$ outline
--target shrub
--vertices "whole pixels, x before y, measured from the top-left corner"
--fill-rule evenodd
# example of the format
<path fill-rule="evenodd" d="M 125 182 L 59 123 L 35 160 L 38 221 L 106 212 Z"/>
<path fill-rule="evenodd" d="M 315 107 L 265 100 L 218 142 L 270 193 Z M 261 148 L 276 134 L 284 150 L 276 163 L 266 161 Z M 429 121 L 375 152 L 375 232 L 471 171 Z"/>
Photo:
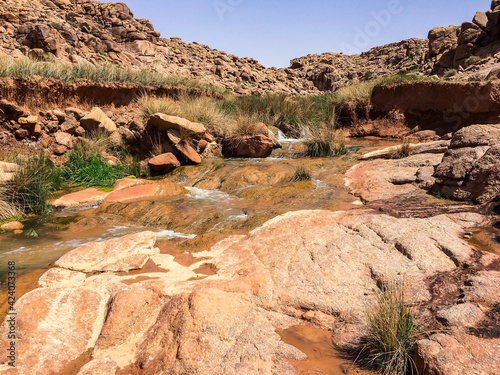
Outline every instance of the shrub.
<path fill-rule="evenodd" d="M 48 205 L 47 201 L 50 193 L 60 188 L 62 184 L 62 173 L 55 166 L 45 153 L 41 152 L 36 157 L 28 157 L 18 156 L 15 162 L 20 165 L 20 169 L 15 175 L 14 179 L 11 184 L 12 200 L 15 201 L 23 212 L 28 213 L 42 214 L 48 212 Z"/>
<path fill-rule="evenodd" d="M 362 353 L 365 359 L 384 374 L 392 374 L 405 375 L 409 373 L 413 373 L 414 366 L 413 359 L 413 351 L 419 332 L 419 327 L 412 315 L 412 309 L 405 304 L 404 297 L 404 287 L 403 283 L 392 282 L 384 289 L 377 294 L 375 302 L 367 311 L 367 332 Z"/>
<path fill-rule="evenodd" d="M 456 75 L 459 72 L 455 69 L 448 69 L 443 76 L 444 79 L 447 79 L 452 77 Z"/>
<path fill-rule="evenodd" d="M 465 67 L 469 67 L 470 66 L 475 65 L 481 62 L 483 60 L 478 56 L 471 56 L 465 60 L 464 65 Z"/>
<path fill-rule="evenodd" d="M 390 157 L 393 159 L 401 159 L 410 156 L 412 151 L 412 148 L 408 140 L 404 140 L 402 144 L 395 148 L 390 152 Z"/>
<path fill-rule="evenodd" d="M 292 178 L 292 182 L 306 181 L 310 181 L 312 178 L 311 174 L 309 172 L 305 167 L 301 166 L 300 166 L 296 168 L 294 175 Z"/>
<path fill-rule="evenodd" d="M 348 154 L 349 151 L 345 144 L 345 135 L 343 131 L 330 129 L 328 128 L 322 127 L 320 128 L 305 128 L 304 130 L 306 139 L 305 143 L 307 148 L 307 154 L 311 157 L 324 157 L 344 155 Z"/>

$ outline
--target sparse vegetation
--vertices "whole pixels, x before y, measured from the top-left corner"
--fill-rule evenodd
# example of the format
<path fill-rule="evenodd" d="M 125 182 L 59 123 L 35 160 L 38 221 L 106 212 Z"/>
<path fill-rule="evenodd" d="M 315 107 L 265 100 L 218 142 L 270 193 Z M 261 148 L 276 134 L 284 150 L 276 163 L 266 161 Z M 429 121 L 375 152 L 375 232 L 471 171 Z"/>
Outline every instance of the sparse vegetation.
<path fill-rule="evenodd" d="M 412 148 L 408 140 L 403 140 L 403 143 L 395 148 L 391 151 L 390 156 L 393 159 L 401 159 L 410 156 L 412 151 Z"/>
<path fill-rule="evenodd" d="M 367 329 L 366 340 L 361 353 L 365 360 L 379 370 L 382 374 L 391 375 L 405 375 L 414 373 L 413 350 L 419 334 L 419 327 L 413 316 L 413 311 L 404 301 L 404 285 L 400 282 L 392 282 L 384 289 L 377 293 L 374 304 L 367 310 Z"/>
<path fill-rule="evenodd" d="M 48 212 L 48 197 L 50 193 L 60 188 L 63 182 L 61 171 L 56 167 L 45 153 L 41 152 L 34 157 L 17 156 L 15 162 L 20 166 L 20 170 L 16 173 L 13 181 L 9 183 L 8 194 L 10 197 L 9 201 L 12 202 L 14 207 L 19 207 L 20 212 L 41 214 Z"/>
<path fill-rule="evenodd" d="M 305 167 L 301 166 L 300 166 L 296 168 L 294 175 L 292 178 L 292 182 L 306 181 L 310 181 L 312 178 L 311 174 L 310 173 Z"/>
<path fill-rule="evenodd" d="M 481 62 L 483 60 L 478 56 L 471 56 L 465 60 L 464 65 L 465 67 L 469 67 L 473 65 L 475 65 Z"/>
<path fill-rule="evenodd" d="M 127 69 L 110 63 L 100 64 L 83 64 L 66 65 L 51 61 L 40 61 L 26 57 L 16 59 L 12 59 L 5 57 L 0 57 L 0 77 L 10 77 L 19 78 L 33 76 L 42 76 L 42 77 L 59 79 L 64 82 L 69 83 L 79 79 L 85 79 L 100 83 L 123 82 L 128 82 L 139 83 L 143 85 L 174 86 L 181 86 L 198 88 L 205 92 L 225 93 L 224 89 L 220 87 L 206 84 L 198 80 L 190 78 L 184 78 L 172 75 L 168 75 L 148 69 L 137 70 Z"/>
<path fill-rule="evenodd" d="M 443 76 L 444 79 L 448 79 L 456 75 L 459 72 L 455 69 L 450 69 L 446 71 Z"/>
<path fill-rule="evenodd" d="M 305 132 L 307 151 L 308 156 L 313 157 L 325 157 L 345 155 L 349 153 L 349 151 L 345 144 L 345 135 L 343 131 L 326 128 L 306 128 Z"/>

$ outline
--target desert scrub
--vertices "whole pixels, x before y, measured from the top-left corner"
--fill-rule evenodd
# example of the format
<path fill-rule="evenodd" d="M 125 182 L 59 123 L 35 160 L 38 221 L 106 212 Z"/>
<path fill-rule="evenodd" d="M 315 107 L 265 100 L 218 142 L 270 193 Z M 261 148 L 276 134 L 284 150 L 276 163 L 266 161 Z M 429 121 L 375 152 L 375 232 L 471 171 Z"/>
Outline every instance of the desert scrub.
<path fill-rule="evenodd" d="M 11 199 L 22 212 L 27 213 L 42 214 L 49 211 L 48 198 L 50 193 L 59 189 L 63 182 L 61 170 L 54 165 L 46 153 L 41 152 L 34 157 L 30 157 L 19 155 L 15 161 L 20 167 L 13 180 L 9 184 Z"/>
<path fill-rule="evenodd" d="M 363 359 L 376 368 L 383 374 L 390 375 L 404 375 L 416 373 L 413 361 L 414 347 L 419 335 L 419 327 L 413 316 L 413 310 L 405 303 L 404 294 L 404 284 L 400 282 L 392 282 L 376 294 L 374 303 L 366 310 L 367 323 L 366 328 L 366 335 L 361 352 Z"/>
<path fill-rule="evenodd" d="M 221 94 L 227 92 L 222 88 L 217 86 L 206 84 L 196 79 L 179 77 L 145 69 L 139 70 L 126 69 L 114 64 L 108 63 L 93 64 L 85 63 L 70 65 L 61 64 L 54 61 L 41 61 L 25 57 L 17 59 L 13 59 L 6 57 L 0 57 L 0 76 L 19 78 L 33 76 L 40 76 L 48 78 L 60 79 L 65 82 L 70 83 L 78 79 L 86 79 L 100 83 L 123 82 L 139 83 L 144 85 L 167 86 L 183 86 L 187 87 L 198 88 L 207 93 L 217 93 Z"/>
<path fill-rule="evenodd" d="M 307 148 L 307 155 L 311 157 L 325 157 L 345 155 L 349 153 L 349 149 L 345 146 L 345 136 L 344 132 L 340 130 L 336 130 L 324 127 L 311 128 L 304 128 L 305 139 L 306 137 L 305 144 Z"/>
<path fill-rule="evenodd" d="M 301 166 L 300 166 L 296 168 L 294 175 L 292 178 L 292 182 L 306 181 L 310 181 L 312 178 L 311 174 L 310 173 L 305 167 Z"/>
<path fill-rule="evenodd" d="M 408 140 L 403 140 L 402 144 L 392 149 L 389 155 L 391 159 L 400 159 L 405 158 L 411 155 L 412 149 L 412 147 Z"/>

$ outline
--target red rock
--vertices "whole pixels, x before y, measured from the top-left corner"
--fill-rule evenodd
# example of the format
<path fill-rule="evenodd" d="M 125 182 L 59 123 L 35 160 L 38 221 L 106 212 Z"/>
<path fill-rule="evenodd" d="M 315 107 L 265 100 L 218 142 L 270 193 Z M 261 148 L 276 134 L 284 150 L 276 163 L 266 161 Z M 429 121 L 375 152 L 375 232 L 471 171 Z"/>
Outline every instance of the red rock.
<path fill-rule="evenodd" d="M 172 116 L 167 115 L 160 113 L 156 113 L 150 117 L 149 122 L 160 131 L 166 132 L 169 130 L 176 130 L 185 133 L 193 135 L 197 135 L 201 137 L 206 133 L 206 129 L 204 125 L 199 123 L 195 123 L 183 118 Z"/>
<path fill-rule="evenodd" d="M 249 136 L 237 137 L 224 140 L 222 146 L 222 153 L 224 157 L 258 158 L 264 158 L 271 155 L 273 148 L 273 143 L 269 138 L 261 134 L 253 136 Z"/>
<path fill-rule="evenodd" d="M 149 160 L 148 164 L 151 170 L 160 172 L 167 173 L 173 170 L 181 165 L 175 156 L 171 153 L 166 153 L 155 157 Z"/>
<path fill-rule="evenodd" d="M 120 190 L 114 190 L 107 196 L 103 202 L 104 203 L 129 202 L 136 200 L 159 199 L 159 198 L 183 194 L 186 193 L 184 189 L 178 185 L 169 181 L 161 181 L 159 182 L 155 182 L 140 184 L 119 189 Z"/>
<path fill-rule="evenodd" d="M 59 373 L 72 361 L 76 360 L 90 349 L 94 347 L 104 322 L 108 297 L 100 293 L 87 289 L 59 288 L 40 288 L 25 295 L 15 304 L 16 314 L 16 367 L 19 374 L 40 374 Z M 1 327 L 1 335 L 0 348 L 3 353 L 7 353 L 11 341 L 8 337 L 9 323 L 6 319 Z M 3 354 L 0 358 L 1 363 L 8 363 L 7 357 Z"/>
<path fill-rule="evenodd" d="M 7 223 L 0 226 L 0 229 L 7 231 L 13 231 L 20 230 L 24 229 L 24 225 L 21 222 L 17 221 L 13 221 L 8 223 Z"/>
<path fill-rule="evenodd" d="M 90 188 L 85 190 L 84 190 L 62 196 L 62 197 L 55 200 L 51 203 L 54 207 L 58 208 L 65 207 L 73 207 L 92 206 L 99 205 L 110 193 L 100 191 L 95 188 Z"/>
<path fill-rule="evenodd" d="M 100 272 L 107 271 L 120 272 L 143 268 L 151 255 L 158 254 L 160 249 L 155 248 L 156 240 L 156 235 L 152 232 L 143 232 L 136 234 L 122 237 L 101 242 L 93 242 L 79 247 L 67 253 L 54 264 L 58 267 L 65 268 L 71 270 L 83 272 Z"/>

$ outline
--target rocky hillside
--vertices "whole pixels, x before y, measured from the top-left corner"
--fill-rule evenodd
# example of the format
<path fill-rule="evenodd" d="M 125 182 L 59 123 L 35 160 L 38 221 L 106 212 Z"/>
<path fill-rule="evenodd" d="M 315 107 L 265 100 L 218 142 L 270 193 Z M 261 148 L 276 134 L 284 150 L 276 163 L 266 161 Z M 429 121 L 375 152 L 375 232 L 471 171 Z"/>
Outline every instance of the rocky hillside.
<path fill-rule="evenodd" d="M 374 48 L 362 54 L 349 56 L 341 53 L 328 53 L 304 56 L 291 61 L 291 65 L 285 69 L 266 68 L 251 58 L 242 58 L 196 43 L 187 44 L 178 38 L 162 39 L 149 20 L 135 18 L 125 3 L 102 3 L 92 0 L 3 0 L 0 5 L 0 54 L 15 57 L 29 56 L 41 59 L 54 58 L 63 63 L 112 63 L 135 69 L 144 68 L 188 78 L 197 78 L 207 83 L 219 85 L 239 94 L 261 94 L 267 92 L 279 92 L 304 94 L 337 89 L 349 83 L 394 73 L 418 71 L 427 74 L 444 74 L 451 69 L 457 69 L 460 76 L 481 71 L 484 79 L 498 61 L 494 56 L 499 49 L 500 15 L 499 1 L 493 1 L 490 12 L 477 12 L 472 22 L 465 22 L 461 27 L 455 26 L 433 29 L 429 34 L 429 40 L 413 39 Z"/>
<path fill-rule="evenodd" d="M 178 38 L 163 39 L 148 20 L 135 18 L 125 3 L 100 3 L 93 0 L 57 0 L 49 1 L 5 0 L 0 5 L 0 52 L 15 57 L 26 55 L 41 59 L 53 55 L 61 62 L 74 63 L 83 62 L 98 63 L 109 62 L 132 68 L 146 68 L 180 76 L 199 78 L 206 82 L 221 85 L 237 93 L 246 94 L 274 91 L 293 93 L 309 93 L 321 90 L 331 90 L 343 86 L 348 82 L 401 71 L 423 70 L 427 54 L 427 41 L 414 39 L 375 48 L 363 54 L 350 56 L 330 53 L 318 55 L 312 55 L 292 60 L 290 67 L 285 69 L 267 69 L 252 58 L 242 58 L 195 43 L 187 44 Z"/>

